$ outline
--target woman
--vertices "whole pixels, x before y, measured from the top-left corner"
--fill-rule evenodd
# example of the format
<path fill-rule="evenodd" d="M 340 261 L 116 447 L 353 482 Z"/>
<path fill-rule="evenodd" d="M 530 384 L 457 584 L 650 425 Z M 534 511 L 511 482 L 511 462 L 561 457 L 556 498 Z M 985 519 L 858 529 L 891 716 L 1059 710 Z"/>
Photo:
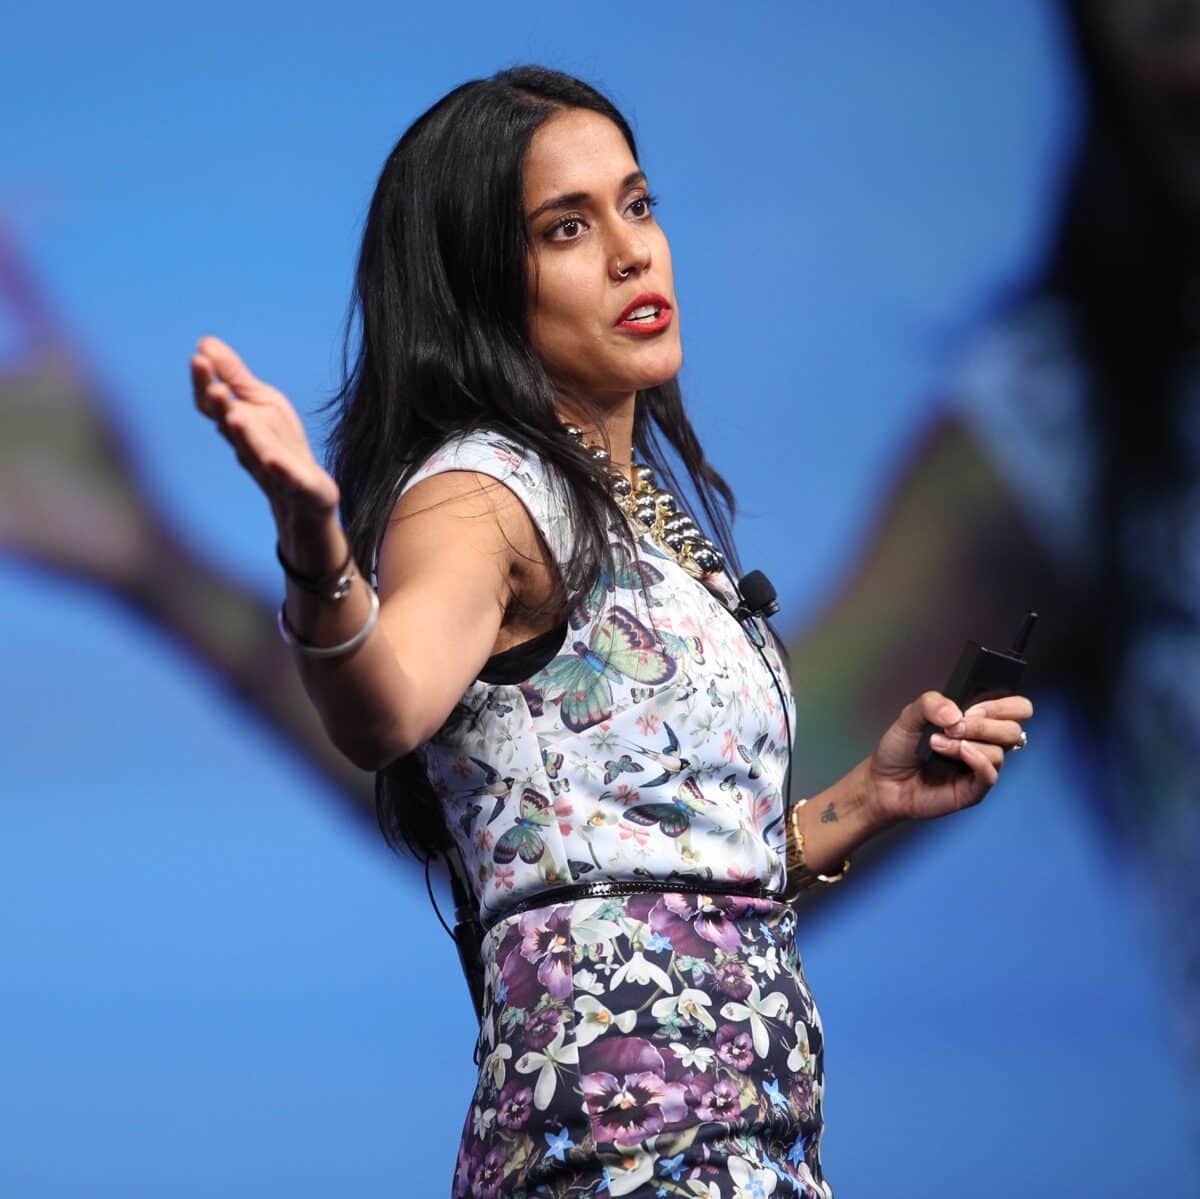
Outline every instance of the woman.
<path fill-rule="evenodd" d="M 203 338 L 191 363 L 196 397 L 272 502 L 288 584 L 279 622 L 330 737 L 354 763 L 380 772 L 380 821 L 387 835 L 448 856 L 484 926 L 479 1084 L 460 1148 L 455 1195 L 831 1195 L 819 1161 L 823 1059 L 820 1023 L 792 941 L 793 915 L 783 897 L 786 839 L 790 890 L 844 873 L 850 851 L 884 826 L 961 809 L 983 798 L 1033 708 L 1023 696 L 993 701 L 964 713 L 934 691 L 909 702 L 871 756 L 824 792 L 784 813 L 792 698 L 761 617 L 745 617 L 718 550 L 634 461 L 635 450 L 669 482 L 656 436 L 665 436 L 685 466 L 706 517 L 725 543 L 733 496 L 705 459 L 679 400 L 681 337 L 669 253 L 626 120 L 594 89 L 556 72 L 526 67 L 457 88 L 411 126 L 386 162 L 368 216 L 356 280 L 363 342 L 341 393 L 331 476 L 316 464 L 291 405 L 216 338 Z M 951 777 L 921 774 L 914 749 L 927 720 L 941 727 L 933 746 L 959 765 Z"/>

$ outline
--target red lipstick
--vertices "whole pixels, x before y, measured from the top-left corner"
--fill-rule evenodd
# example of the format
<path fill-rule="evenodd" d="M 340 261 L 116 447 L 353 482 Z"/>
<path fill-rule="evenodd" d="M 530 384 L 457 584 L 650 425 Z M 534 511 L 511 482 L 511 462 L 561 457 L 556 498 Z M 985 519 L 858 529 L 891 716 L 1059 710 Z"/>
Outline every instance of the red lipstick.
<path fill-rule="evenodd" d="M 638 334 L 650 334 L 660 332 L 669 326 L 673 317 L 671 305 L 664 297 L 656 293 L 643 293 L 632 300 L 624 309 L 615 324 L 616 329 Z"/>

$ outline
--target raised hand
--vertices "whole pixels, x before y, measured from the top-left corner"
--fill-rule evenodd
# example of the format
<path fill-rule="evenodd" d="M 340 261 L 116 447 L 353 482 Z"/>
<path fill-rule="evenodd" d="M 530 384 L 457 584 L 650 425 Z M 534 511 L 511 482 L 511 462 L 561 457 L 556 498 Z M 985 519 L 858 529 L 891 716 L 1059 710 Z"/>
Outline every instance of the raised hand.
<path fill-rule="evenodd" d="M 336 512 L 340 493 L 334 479 L 316 462 L 302 423 L 293 406 L 280 391 L 254 376 L 234 350 L 220 339 L 210 336 L 200 339 L 190 365 L 196 407 L 214 422 L 222 435 L 233 446 L 239 463 L 251 474 L 269 500 L 278 522 L 299 518 L 320 520 Z"/>
<path fill-rule="evenodd" d="M 881 740 L 868 762 L 868 778 L 877 812 L 884 823 L 905 819 L 931 819 L 978 803 L 996 782 L 1007 752 L 1023 746 L 1025 737 L 1020 723 L 1033 715 L 1032 702 L 1022 695 L 983 701 L 962 712 L 952 701 L 937 691 L 928 691 L 906 706 Z M 966 770 L 935 758 L 926 766 L 916 758 L 916 748 L 926 720 L 944 731 L 931 737 L 932 748 L 943 757 L 956 758 Z"/>

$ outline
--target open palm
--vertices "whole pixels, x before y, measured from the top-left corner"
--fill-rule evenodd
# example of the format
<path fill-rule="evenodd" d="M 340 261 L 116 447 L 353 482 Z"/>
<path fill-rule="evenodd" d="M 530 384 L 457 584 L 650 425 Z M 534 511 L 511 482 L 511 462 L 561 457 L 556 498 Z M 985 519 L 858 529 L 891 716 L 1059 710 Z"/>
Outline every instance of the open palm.
<path fill-rule="evenodd" d="M 336 482 L 316 461 L 300 418 L 287 398 L 277 389 L 254 376 L 234 350 L 217 337 L 202 337 L 190 365 L 196 407 L 213 421 L 221 433 L 234 448 L 239 462 L 254 478 L 268 498 L 277 518 L 283 515 L 321 517 L 335 510 L 340 496 Z"/>

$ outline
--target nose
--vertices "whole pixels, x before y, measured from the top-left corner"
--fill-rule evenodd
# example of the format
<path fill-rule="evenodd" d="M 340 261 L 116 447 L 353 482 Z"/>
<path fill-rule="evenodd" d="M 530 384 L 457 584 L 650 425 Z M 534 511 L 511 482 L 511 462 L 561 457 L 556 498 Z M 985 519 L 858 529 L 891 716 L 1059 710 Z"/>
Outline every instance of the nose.
<path fill-rule="evenodd" d="M 610 278 L 614 281 L 618 282 L 628 278 L 635 272 L 640 274 L 649 268 L 651 264 L 650 248 L 644 238 L 633 229 L 626 229 L 614 240 L 609 263 Z"/>

